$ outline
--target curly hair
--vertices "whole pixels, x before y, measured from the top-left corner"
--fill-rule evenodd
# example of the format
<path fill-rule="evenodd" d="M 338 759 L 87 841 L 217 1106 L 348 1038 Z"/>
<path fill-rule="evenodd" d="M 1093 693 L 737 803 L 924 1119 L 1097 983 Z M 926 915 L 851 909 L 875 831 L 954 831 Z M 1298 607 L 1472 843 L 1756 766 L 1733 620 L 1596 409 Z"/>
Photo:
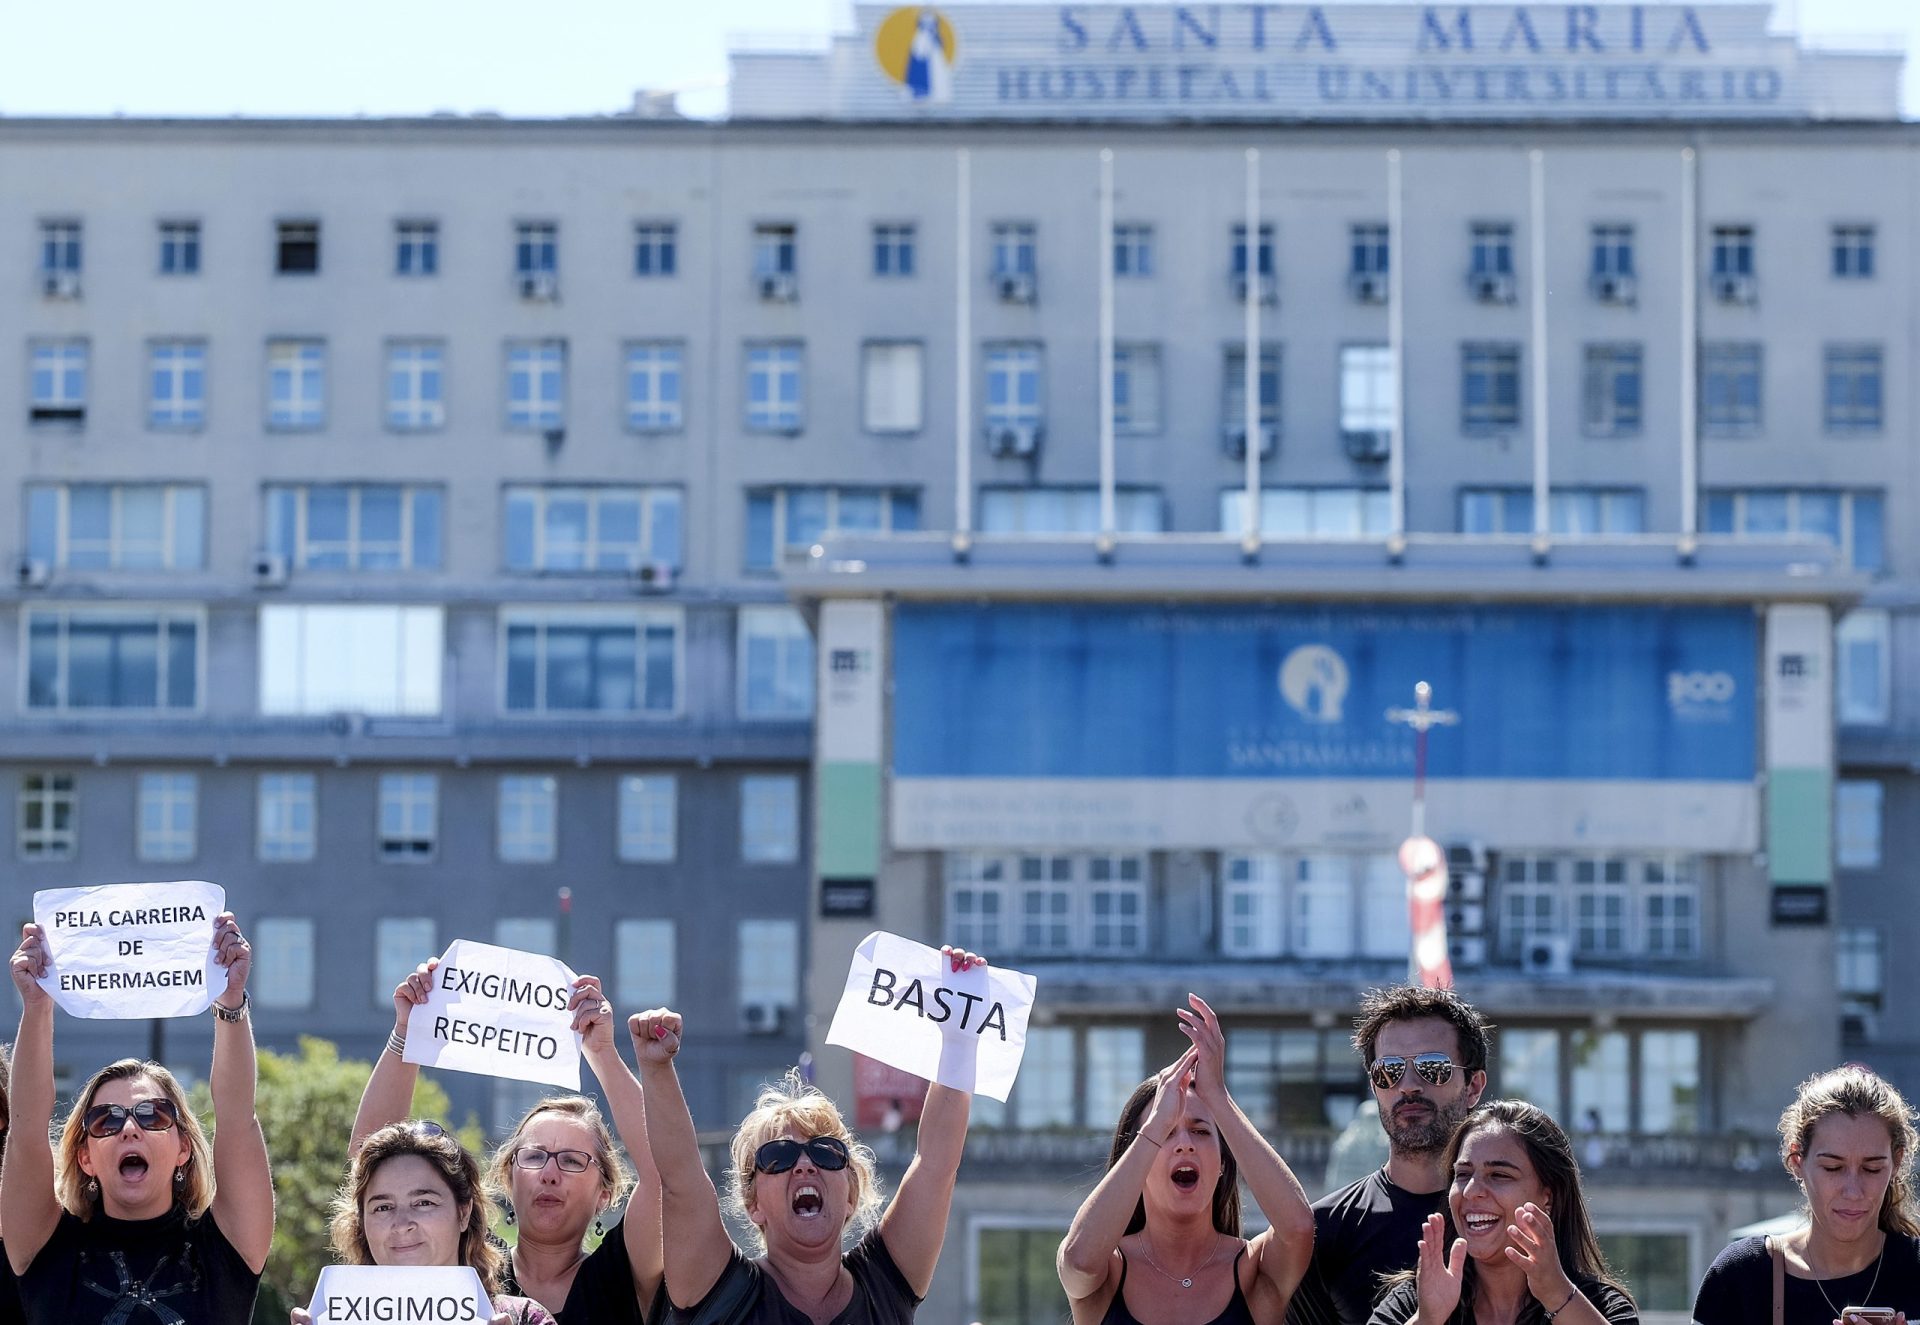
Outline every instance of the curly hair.
<path fill-rule="evenodd" d="M 1879 1213 L 1878 1225 L 1883 1231 L 1905 1237 L 1920 1236 L 1920 1213 L 1917 1209 L 1912 1165 L 1917 1141 L 1913 1109 L 1890 1083 L 1863 1066 L 1850 1064 L 1812 1076 L 1800 1085 L 1793 1100 L 1780 1117 L 1781 1159 L 1790 1172 L 1796 1155 L 1804 1161 L 1814 1128 L 1822 1119 L 1837 1113 L 1879 1119 L 1888 1131 L 1892 1154 L 1892 1176 Z"/>
<path fill-rule="evenodd" d="M 381 1127 L 368 1136 L 350 1162 L 347 1175 L 335 1199 L 330 1229 L 332 1245 L 344 1263 L 358 1265 L 375 1264 L 363 1223 L 363 1207 L 368 1189 L 378 1169 L 388 1160 L 416 1155 L 429 1163 L 448 1186 L 457 1205 L 470 1207 L 459 1238 L 459 1263 L 473 1267 L 489 1295 L 499 1292 L 504 1256 L 487 1234 L 495 1207 L 483 1183 L 479 1164 L 456 1137 L 444 1132 L 424 1130 L 417 1122 L 402 1122 Z"/>
<path fill-rule="evenodd" d="M 81 1090 L 63 1122 L 55 1150 L 55 1193 L 62 1207 L 82 1220 L 90 1220 L 99 1205 L 98 1195 L 88 1195 L 89 1178 L 78 1161 L 87 1144 L 85 1116 L 93 1106 L 97 1092 L 108 1082 L 144 1078 L 151 1081 L 173 1106 L 181 1133 L 187 1140 L 190 1152 L 177 1197 L 190 1219 L 199 1219 L 212 1204 L 215 1190 L 211 1143 L 177 1079 L 160 1063 L 126 1057 L 97 1071 Z"/>
<path fill-rule="evenodd" d="M 870 1148 L 858 1142 L 831 1099 L 803 1080 L 797 1070 L 790 1070 L 780 1081 L 763 1085 L 753 1110 L 744 1118 L 732 1141 L 728 1210 L 750 1224 L 747 1212 L 754 1198 L 756 1176 L 755 1157 L 760 1146 L 793 1131 L 805 1137 L 833 1136 L 846 1144 L 850 1153 L 848 1226 L 862 1231 L 877 1214 L 882 1200 L 876 1158 Z M 754 1231 L 764 1251 L 764 1236 L 754 1224 Z"/>
<path fill-rule="evenodd" d="M 543 1116 L 558 1116 L 580 1124 L 593 1136 L 593 1147 L 605 1207 L 617 1204 L 633 1186 L 633 1174 L 620 1151 L 602 1114 L 593 1100 L 579 1095 L 560 1095 L 543 1098 L 526 1113 L 508 1137 L 494 1150 L 485 1178 L 496 1201 L 510 1204 L 514 1153 L 523 1143 L 524 1134 L 533 1123 Z"/>
<path fill-rule="evenodd" d="M 1401 984 L 1368 990 L 1362 997 L 1351 1043 L 1364 1062 L 1371 1063 L 1379 1034 L 1389 1023 L 1432 1018 L 1449 1022 L 1457 1033 L 1461 1069 L 1469 1076 L 1485 1070 L 1488 1059 L 1488 1033 L 1490 1026 L 1483 1016 L 1452 989 L 1434 989 Z"/>

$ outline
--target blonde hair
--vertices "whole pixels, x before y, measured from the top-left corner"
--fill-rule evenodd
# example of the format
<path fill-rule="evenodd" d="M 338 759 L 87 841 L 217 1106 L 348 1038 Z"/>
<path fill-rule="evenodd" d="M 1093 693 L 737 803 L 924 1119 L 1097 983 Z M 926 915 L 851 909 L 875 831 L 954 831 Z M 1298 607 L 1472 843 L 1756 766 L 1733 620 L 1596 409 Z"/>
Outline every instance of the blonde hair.
<path fill-rule="evenodd" d="M 160 1063 L 125 1057 L 99 1070 L 87 1081 L 64 1120 L 56 1148 L 55 1195 L 64 1209 L 83 1220 L 90 1220 L 99 1205 L 98 1188 L 78 1162 L 88 1142 L 85 1120 L 99 1090 L 109 1082 L 147 1077 L 174 1107 L 178 1127 L 189 1143 L 189 1157 L 181 1169 L 185 1179 L 176 1190 L 176 1200 L 185 1207 L 188 1218 L 199 1219 L 212 1204 L 215 1188 L 211 1144 L 177 1079 Z"/>
<path fill-rule="evenodd" d="M 791 1069 L 781 1080 L 763 1085 L 753 1110 L 743 1120 L 732 1142 L 729 1209 L 750 1224 L 747 1212 L 754 1199 L 756 1178 L 755 1159 L 759 1147 L 792 1131 L 806 1137 L 831 1136 L 845 1143 L 849 1151 L 849 1225 L 862 1230 L 876 1216 L 882 1200 L 875 1156 L 867 1146 L 858 1143 L 833 1102 Z M 752 1226 L 763 1250 L 765 1239 L 758 1226 Z"/>
<path fill-rule="evenodd" d="M 1878 1227 L 1885 1232 L 1907 1237 L 1920 1236 L 1920 1221 L 1911 1166 L 1920 1137 L 1915 1131 L 1913 1110 L 1892 1085 L 1864 1066 L 1846 1065 L 1814 1076 L 1803 1082 L 1779 1121 L 1782 1161 L 1792 1173 L 1791 1160 L 1798 1155 L 1804 1163 L 1814 1127 L 1823 1119 L 1839 1112 L 1854 1118 L 1875 1117 L 1887 1128 L 1892 1152 L 1892 1176 L 1879 1213 Z"/>
<path fill-rule="evenodd" d="M 473 1267 L 490 1295 L 498 1292 L 505 1257 L 487 1234 L 494 1207 L 482 1181 L 479 1164 L 456 1137 L 443 1132 L 427 1133 L 414 1121 L 384 1126 L 370 1134 L 352 1159 L 343 1185 L 336 1196 L 330 1230 L 333 1248 L 346 1264 L 360 1265 L 375 1264 L 365 1233 L 362 1210 L 368 1187 L 380 1166 L 391 1159 L 415 1155 L 427 1161 L 447 1184 L 456 1203 L 469 1205 L 468 1215 L 461 1228 L 458 1251 L 459 1263 Z"/>
<path fill-rule="evenodd" d="M 632 1187 L 633 1175 L 617 1146 L 606 1122 L 594 1101 L 578 1094 L 543 1098 L 523 1117 L 512 1132 L 494 1151 L 486 1177 L 496 1199 L 504 1203 L 510 1202 L 514 1152 L 522 1145 L 525 1132 L 542 1115 L 555 1115 L 583 1125 L 593 1136 L 595 1158 L 601 1180 L 601 1190 L 608 1206 L 616 1205 Z"/>

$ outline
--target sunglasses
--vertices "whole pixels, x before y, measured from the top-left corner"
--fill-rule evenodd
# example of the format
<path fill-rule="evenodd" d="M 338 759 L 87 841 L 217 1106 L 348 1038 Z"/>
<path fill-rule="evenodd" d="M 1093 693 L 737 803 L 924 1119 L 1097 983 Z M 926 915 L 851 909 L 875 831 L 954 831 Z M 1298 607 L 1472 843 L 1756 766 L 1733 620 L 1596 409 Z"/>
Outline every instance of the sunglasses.
<path fill-rule="evenodd" d="M 594 1163 L 594 1157 L 587 1152 L 575 1149 L 550 1150 L 533 1146 L 522 1146 L 513 1152 L 513 1161 L 517 1167 L 532 1171 L 544 1170 L 550 1160 L 558 1163 L 560 1170 L 569 1173 L 583 1173 Z"/>
<path fill-rule="evenodd" d="M 1410 1058 L 1398 1055 L 1383 1056 L 1373 1061 L 1367 1068 L 1370 1081 L 1375 1088 L 1386 1091 L 1399 1085 L 1410 1063 L 1420 1079 L 1429 1085 L 1442 1085 L 1449 1081 L 1455 1066 L 1447 1054 L 1434 1052 L 1416 1054 Z"/>
<path fill-rule="evenodd" d="M 845 1143 L 832 1136 L 817 1136 L 804 1141 L 782 1138 L 767 1142 L 758 1149 L 755 1158 L 755 1169 L 762 1173 L 777 1174 L 790 1171 L 804 1154 L 822 1171 L 837 1171 L 845 1168 L 850 1161 L 850 1153 Z"/>
<path fill-rule="evenodd" d="M 98 1140 L 121 1134 L 128 1119 L 134 1120 L 143 1131 L 169 1131 L 178 1125 L 178 1114 L 173 1102 L 163 1098 L 140 1100 L 129 1108 L 116 1104 L 95 1105 L 83 1115 L 86 1134 Z"/>

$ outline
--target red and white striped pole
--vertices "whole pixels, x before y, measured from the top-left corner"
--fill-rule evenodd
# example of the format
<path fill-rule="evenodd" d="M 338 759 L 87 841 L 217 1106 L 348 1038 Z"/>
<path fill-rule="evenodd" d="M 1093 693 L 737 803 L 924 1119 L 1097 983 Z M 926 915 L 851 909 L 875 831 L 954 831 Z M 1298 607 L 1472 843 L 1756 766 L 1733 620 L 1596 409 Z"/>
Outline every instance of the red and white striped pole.
<path fill-rule="evenodd" d="M 1425 782 L 1428 733 L 1433 726 L 1457 724 L 1457 712 L 1431 709 L 1432 687 L 1423 680 L 1415 685 L 1415 706 L 1411 709 L 1391 708 L 1386 715 L 1390 722 L 1408 724 L 1415 733 L 1415 772 L 1411 832 L 1398 851 L 1398 861 L 1407 878 L 1411 936 L 1409 983 L 1431 988 L 1451 988 L 1453 981 L 1446 931 L 1445 903 L 1448 883 L 1445 852 L 1425 831 Z"/>

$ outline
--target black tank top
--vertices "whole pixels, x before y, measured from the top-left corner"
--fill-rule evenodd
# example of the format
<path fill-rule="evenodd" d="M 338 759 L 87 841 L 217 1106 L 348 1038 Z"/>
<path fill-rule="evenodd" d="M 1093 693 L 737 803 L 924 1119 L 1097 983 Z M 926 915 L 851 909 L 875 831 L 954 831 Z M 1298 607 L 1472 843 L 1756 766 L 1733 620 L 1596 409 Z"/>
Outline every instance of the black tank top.
<path fill-rule="evenodd" d="M 1232 1267 L 1234 1290 L 1231 1298 L 1219 1315 L 1209 1322 L 1183 1322 L 1182 1325 L 1254 1325 L 1253 1317 L 1239 1282 L 1238 1267 L 1246 1249 L 1244 1244 L 1234 1259 Z M 1122 1251 L 1122 1276 L 1101 1325 L 1141 1325 L 1124 1302 L 1124 1289 L 1129 1263 Z"/>

